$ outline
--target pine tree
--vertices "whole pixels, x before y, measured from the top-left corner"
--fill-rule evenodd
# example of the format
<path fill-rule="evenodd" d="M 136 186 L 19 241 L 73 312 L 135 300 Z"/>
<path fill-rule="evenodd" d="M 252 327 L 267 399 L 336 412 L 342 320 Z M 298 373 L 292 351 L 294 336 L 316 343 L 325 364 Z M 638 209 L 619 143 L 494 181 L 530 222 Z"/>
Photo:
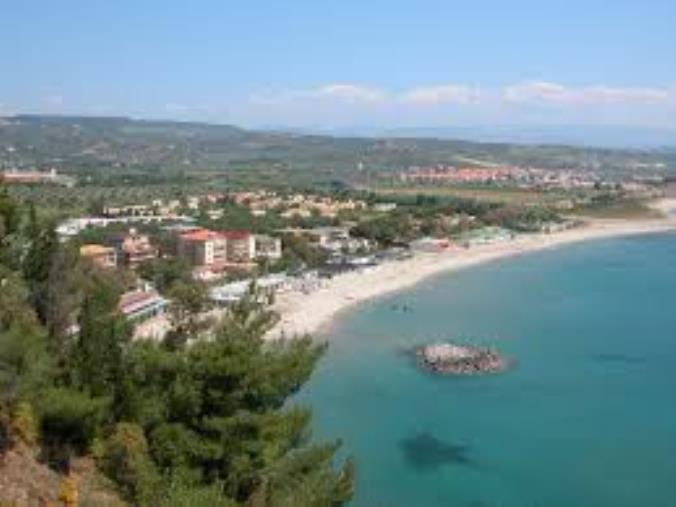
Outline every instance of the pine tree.
<path fill-rule="evenodd" d="M 107 275 L 93 268 L 89 270 L 80 309 L 78 335 L 74 350 L 76 379 L 77 384 L 95 396 L 113 395 L 120 378 L 123 350 L 130 339 L 130 329 L 124 318 L 118 311 L 119 292 Z"/>

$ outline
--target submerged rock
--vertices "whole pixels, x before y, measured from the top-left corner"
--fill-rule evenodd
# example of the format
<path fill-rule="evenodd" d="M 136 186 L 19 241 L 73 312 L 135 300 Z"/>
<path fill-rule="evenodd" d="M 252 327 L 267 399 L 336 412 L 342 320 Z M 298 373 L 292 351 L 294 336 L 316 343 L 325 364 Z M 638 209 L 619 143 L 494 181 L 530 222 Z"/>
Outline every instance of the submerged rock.
<path fill-rule="evenodd" d="M 440 374 L 469 375 L 500 372 L 510 367 L 510 362 L 494 349 L 490 348 L 454 344 L 441 342 L 427 345 L 418 348 L 415 353 L 419 364 L 426 369 Z"/>

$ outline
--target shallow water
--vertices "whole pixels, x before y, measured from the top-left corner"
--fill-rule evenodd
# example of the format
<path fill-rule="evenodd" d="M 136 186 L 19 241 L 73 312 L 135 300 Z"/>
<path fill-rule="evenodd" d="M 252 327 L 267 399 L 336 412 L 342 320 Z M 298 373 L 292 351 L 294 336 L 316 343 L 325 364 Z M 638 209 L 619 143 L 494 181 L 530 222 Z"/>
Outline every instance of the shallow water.
<path fill-rule="evenodd" d="M 345 451 L 356 459 L 360 481 L 354 507 L 573 507 L 676 506 L 676 235 L 653 235 L 593 242 L 528 255 L 441 276 L 409 290 L 364 305 L 342 316 L 331 332 L 329 350 L 308 387 L 297 397 L 314 408 L 317 438 L 343 438 Z M 515 368 L 501 375 L 469 378 L 442 378 L 419 371 L 405 352 L 413 346 L 445 338 L 497 346 L 517 363 Z"/>

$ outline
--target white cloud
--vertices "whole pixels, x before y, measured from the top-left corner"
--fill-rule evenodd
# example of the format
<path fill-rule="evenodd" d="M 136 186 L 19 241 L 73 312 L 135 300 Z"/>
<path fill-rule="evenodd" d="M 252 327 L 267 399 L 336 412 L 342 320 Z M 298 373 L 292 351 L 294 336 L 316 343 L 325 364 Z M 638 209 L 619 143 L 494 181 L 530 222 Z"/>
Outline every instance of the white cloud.
<path fill-rule="evenodd" d="M 43 97 L 44 104 L 51 108 L 59 108 L 64 105 L 64 97 L 59 94 L 49 94 Z"/>
<path fill-rule="evenodd" d="M 165 104 L 164 108 L 166 112 L 171 113 L 179 114 L 183 114 L 189 111 L 190 107 L 184 104 L 172 102 Z"/>
<path fill-rule="evenodd" d="M 480 93 L 478 89 L 462 85 L 441 85 L 437 86 L 416 88 L 402 92 L 399 96 L 400 101 L 408 104 L 426 106 L 446 104 L 475 104 L 480 102 Z"/>
<path fill-rule="evenodd" d="M 537 100 L 559 102 L 565 101 L 567 94 L 566 87 L 554 83 L 539 81 L 534 81 L 505 87 L 503 96 L 506 101 L 515 103 L 526 102 Z"/>
<path fill-rule="evenodd" d="M 366 102 L 377 102 L 382 101 L 388 98 L 388 94 L 383 90 L 379 88 L 354 84 L 344 83 L 329 84 L 310 91 L 309 95 L 314 97 L 335 99 L 349 103 Z"/>
<path fill-rule="evenodd" d="M 535 102 L 568 105 L 588 105 L 605 104 L 628 105 L 655 105 L 666 104 L 674 100 L 674 91 L 663 88 L 639 87 L 616 87 L 604 85 L 598 85 L 582 87 L 568 87 L 556 83 L 541 81 L 532 81 L 506 87 L 503 92 L 504 101 L 515 103 L 530 103 Z"/>
<path fill-rule="evenodd" d="M 418 125 L 477 124 L 544 124 L 554 122 L 569 124 L 618 124 L 673 125 L 676 111 L 676 87 L 662 86 L 637 87 L 603 84 L 572 86 L 543 80 L 522 82 L 503 86 L 481 87 L 460 83 L 443 83 L 427 86 L 415 86 L 399 89 L 380 87 L 376 84 L 334 83 L 298 89 L 265 90 L 251 95 L 247 104 L 240 104 L 230 113 L 244 117 L 255 117 L 263 124 L 288 124 L 329 126 L 363 124 L 401 125 L 405 124 Z"/>
<path fill-rule="evenodd" d="M 584 99 L 592 102 L 616 103 L 642 104 L 646 105 L 663 104 L 669 102 L 672 97 L 670 91 L 663 89 L 642 87 L 630 88 L 620 88 L 604 86 L 595 86 L 583 90 L 582 95 Z"/>
<path fill-rule="evenodd" d="M 256 92 L 249 95 L 249 102 L 256 105 L 263 105 L 267 106 L 280 105 L 303 101 L 314 100 L 352 104 L 365 103 L 372 103 L 383 102 L 387 100 L 388 96 L 387 92 L 379 88 L 349 83 L 334 83 L 313 88 L 301 90 L 288 90 L 280 92 Z"/>

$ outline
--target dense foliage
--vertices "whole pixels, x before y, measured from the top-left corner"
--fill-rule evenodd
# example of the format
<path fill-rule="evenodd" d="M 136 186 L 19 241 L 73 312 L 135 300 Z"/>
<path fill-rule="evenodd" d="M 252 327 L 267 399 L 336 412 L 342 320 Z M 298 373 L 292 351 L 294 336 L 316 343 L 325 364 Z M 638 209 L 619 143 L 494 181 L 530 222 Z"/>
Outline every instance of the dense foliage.
<path fill-rule="evenodd" d="M 389 200 L 399 205 L 393 212 L 377 216 L 360 222 L 353 231 L 355 235 L 373 240 L 382 245 L 389 246 L 407 243 L 422 236 L 445 237 L 452 237 L 473 228 L 485 226 L 497 226 L 523 232 L 538 231 L 545 223 L 561 221 L 560 216 L 547 208 L 516 206 L 465 199 L 419 195 L 394 197 Z"/>
<path fill-rule="evenodd" d="M 169 290 L 186 293 L 175 298 L 183 304 L 170 343 L 132 340 L 130 327 L 117 308 L 121 286 L 116 276 L 81 261 L 71 245 L 56 241 L 52 227 L 22 209 L 0 189 L 0 432 L 0 452 L 18 438 L 40 448 L 42 459 L 57 469 L 67 469 L 72 456 L 86 454 L 95 456 L 102 471 L 113 479 L 123 497 L 133 505 L 172 506 L 338 506 L 351 498 L 355 473 L 349 461 L 338 469 L 333 465 L 338 443 L 317 444 L 310 441 L 310 411 L 288 403 L 289 398 L 307 381 L 324 348 L 307 338 L 270 344 L 260 338 L 274 320 L 253 295 L 236 306 L 216 329 L 205 336 L 200 328 L 186 325 L 200 301 L 181 266 L 166 264 L 145 266 L 147 273 Z"/>

